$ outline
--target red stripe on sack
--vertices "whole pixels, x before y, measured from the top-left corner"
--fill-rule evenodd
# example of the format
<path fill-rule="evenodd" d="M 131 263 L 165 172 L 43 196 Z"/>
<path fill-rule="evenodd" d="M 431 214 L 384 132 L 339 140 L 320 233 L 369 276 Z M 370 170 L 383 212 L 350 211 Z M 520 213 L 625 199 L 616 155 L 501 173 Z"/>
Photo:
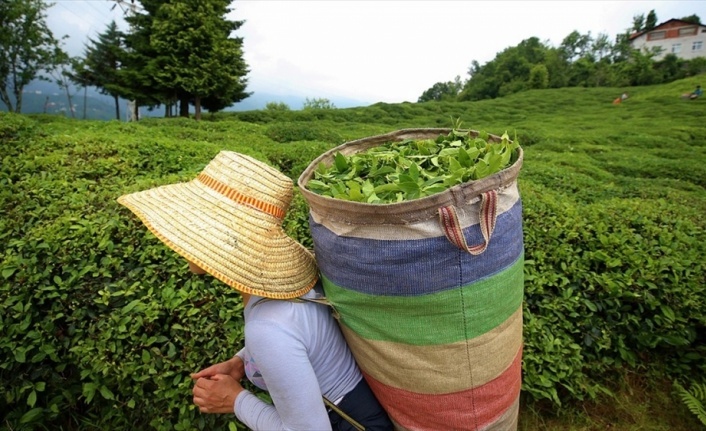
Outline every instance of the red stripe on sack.
<path fill-rule="evenodd" d="M 521 387 L 521 367 L 522 349 L 521 347 L 511 365 L 495 379 L 481 386 L 456 393 L 431 395 L 427 394 L 420 394 L 388 386 L 363 373 L 372 390 L 393 421 L 408 430 L 439 430 L 443 429 L 464 430 L 474 430 L 483 429 L 493 424 L 513 405 L 519 396 Z"/>
<path fill-rule="evenodd" d="M 243 194 L 210 176 L 201 172 L 197 178 L 201 183 L 228 198 L 236 203 L 246 205 L 281 219 L 285 216 L 285 210 L 274 205 Z"/>

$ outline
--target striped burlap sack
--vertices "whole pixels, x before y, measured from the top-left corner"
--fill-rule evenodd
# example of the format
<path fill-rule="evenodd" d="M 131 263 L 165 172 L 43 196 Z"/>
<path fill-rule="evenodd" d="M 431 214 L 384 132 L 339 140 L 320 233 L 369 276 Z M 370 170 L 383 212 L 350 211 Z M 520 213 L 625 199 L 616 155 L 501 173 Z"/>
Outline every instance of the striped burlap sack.
<path fill-rule="evenodd" d="M 456 186 L 444 192 L 421 199 L 392 204 L 369 204 L 337 200 L 312 193 L 305 188 L 319 163 L 331 164 L 336 153 L 353 154 L 390 141 L 433 138 L 451 131 L 447 129 L 407 129 L 350 142 L 327 152 L 312 162 L 299 179 L 299 188 L 309 203 L 311 232 L 326 294 L 339 316 L 341 328 L 371 388 L 400 430 L 516 430 L 521 380 L 523 269 L 522 209 L 516 179 L 522 163 L 522 153 L 512 166 L 490 177 Z"/>

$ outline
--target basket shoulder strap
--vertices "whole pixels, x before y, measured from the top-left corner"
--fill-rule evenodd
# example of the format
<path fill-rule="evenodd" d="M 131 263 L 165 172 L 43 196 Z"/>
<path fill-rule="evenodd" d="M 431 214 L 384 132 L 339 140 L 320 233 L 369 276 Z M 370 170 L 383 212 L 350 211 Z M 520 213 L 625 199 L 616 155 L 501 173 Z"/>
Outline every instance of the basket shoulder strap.
<path fill-rule="evenodd" d="M 443 231 L 448 240 L 457 247 L 473 255 L 480 255 L 487 249 L 493 232 L 495 227 L 497 216 L 498 196 L 496 190 L 481 193 L 480 218 L 480 227 L 484 240 L 482 244 L 472 246 L 468 246 L 465 237 L 461 228 L 456 209 L 453 205 L 439 208 L 439 221 Z"/>

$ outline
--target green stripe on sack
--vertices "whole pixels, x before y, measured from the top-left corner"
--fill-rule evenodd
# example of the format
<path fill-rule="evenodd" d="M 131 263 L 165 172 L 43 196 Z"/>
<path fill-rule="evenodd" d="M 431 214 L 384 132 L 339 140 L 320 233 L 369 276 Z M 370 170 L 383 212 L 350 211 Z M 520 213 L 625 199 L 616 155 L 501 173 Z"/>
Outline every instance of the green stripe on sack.
<path fill-rule="evenodd" d="M 352 332 L 344 324 L 340 327 L 360 368 L 372 378 L 387 386 L 398 388 L 421 394 L 449 394 L 486 384 L 496 378 L 510 366 L 522 347 L 522 305 L 506 321 L 482 335 L 472 339 L 443 345 L 428 345 L 422 346 L 365 339 Z M 420 374 L 426 378 L 420 379 Z"/>
<path fill-rule="evenodd" d="M 334 284 L 328 278 L 322 277 L 324 289 L 328 298 L 340 316 L 340 322 L 345 325 L 361 337 L 372 340 L 388 341 L 412 345 L 441 345 L 475 338 L 495 328 L 509 318 L 522 303 L 524 275 L 523 268 L 524 259 L 521 255 L 516 262 L 501 272 L 460 288 L 426 295 L 405 297 L 399 296 L 380 296 L 364 294 L 348 290 Z"/>

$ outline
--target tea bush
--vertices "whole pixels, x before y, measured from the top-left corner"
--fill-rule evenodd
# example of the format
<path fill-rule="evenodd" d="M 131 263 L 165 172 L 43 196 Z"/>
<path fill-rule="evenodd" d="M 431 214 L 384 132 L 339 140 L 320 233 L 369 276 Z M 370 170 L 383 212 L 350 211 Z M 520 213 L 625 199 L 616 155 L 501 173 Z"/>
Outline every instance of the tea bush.
<path fill-rule="evenodd" d="M 287 122 L 274 124 L 268 127 L 265 134 L 271 139 L 276 142 L 284 143 L 298 141 L 318 141 L 329 142 L 336 145 L 343 143 L 343 139 L 335 130 L 324 125 L 313 124 L 306 122 Z"/>
<path fill-rule="evenodd" d="M 26 135 L 30 135 L 34 130 L 36 123 L 22 116 L 0 111 L 0 140 L 5 141 L 15 141 Z"/>
<path fill-rule="evenodd" d="M 122 194 L 192 178 L 222 149 L 242 152 L 272 164 L 295 180 L 312 159 L 343 140 L 351 140 L 409 127 L 450 127 L 457 117 L 468 127 L 528 139 L 519 185 L 524 207 L 525 273 L 523 385 L 525 399 L 546 400 L 557 407 L 604 394 L 621 370 L 649 370 L 657 364 L 669 379 L 699 381 L 705 377 L 706 255 L 705 132 L 700 105 L 679 100 L 680 88 L 694 88 L 697 78 L 660 86 L 629 89 L 632 98 L 617 107 L 611 104 L 615 89 L 577 89 L 532 91 L 497 100 L 466 103 L 378 104 L 365 108 L 295 111 L 257 111 L 208 115 L 202 123 L 184 119 L 145 119 L 137 123 L 79 121 L 48 115 L 27 116 L 0 113 L 0 340 L 0 421 L 11 430 L 56 429 L 71 430 L 120 429 L 183 430 L 244 428 L 229 416 L 202 415 L 192 407 L 189 373 L 232 355 L 242 345 L 242 303 L 223 283 L 189 274 L 186 263 L 149 233 L 133 215 L 114 200 Z M 297 192 L 283 226 L 291 236 L 311 248 L 307 204 Z M 288 128 L 290 136 L 309 129 L 321 134 L 314 139 L 277 142 L 267 135 Z"/>
<path fill-rule="evenodd" d="M 329 143 L 314 141 L 307 141 L 303 142 L 294 142 L 284 145 L 280 145 L 263 148 L 262 151 L 269 162 L 279 170 L 294 180 L 295 182 L 311 161 L 333 146 Z"/>
<path fill-rule="evenodd" d="M 543 187 L 526 187 L 523 191 L 525 210 L 526 281 L 525 322 L 525 391 L 554 400 L 593 397 L 601 390 L 601 378 L 624 367 L 635 367 L 647 360 L 661 358 L 680 363 L 670 369 L 676 376 L 704 375 L 706 367 L 700 359 L 706 352 L 702 335 L 706 326 L 706 264 L 702 257 L 705 251 L 703 227 L 696 225 L 676 203 L 660 200 L 614 199 L 598 204 L 577 204 Z"/>
<path fill-rule="evenodd" d="M 0 317 L 0 374 L 4 395 L 0 399 L 0 408 L 12 429 L 81 429 L 87 421 L 96 429 L 227 429 L 230 418 L 200 414 L 190 403 L 191 382 L 187 374 L 232 355 L 242 344 L 242 306 L 238 296 L 214 279 L 191 276 L 184 261 L 155 238 L 129 212 L 114 201 L 119 195 L 161 184 L 191 179 L 216 153 L 209 144 L 190 143 L 186 148 L 179 139 L 165 139 L 148 123 L 126 126 L 119 123 L 87 124 L 92 133 L 37 136 L 38 124 L 24 116 L 11 119 L 24 138 L 19 142 L 3 139 L 0 199 L 2 203 L 0 271 L 0 299 L 4 312 Z M 302 220 L 308 216 L 300 196 L 287 218 L 294 234 L 308 235 Z M 59 127 L 76 125 L 57 119 Z M 131 134 L 140 138 L 131 142 Z"/>

